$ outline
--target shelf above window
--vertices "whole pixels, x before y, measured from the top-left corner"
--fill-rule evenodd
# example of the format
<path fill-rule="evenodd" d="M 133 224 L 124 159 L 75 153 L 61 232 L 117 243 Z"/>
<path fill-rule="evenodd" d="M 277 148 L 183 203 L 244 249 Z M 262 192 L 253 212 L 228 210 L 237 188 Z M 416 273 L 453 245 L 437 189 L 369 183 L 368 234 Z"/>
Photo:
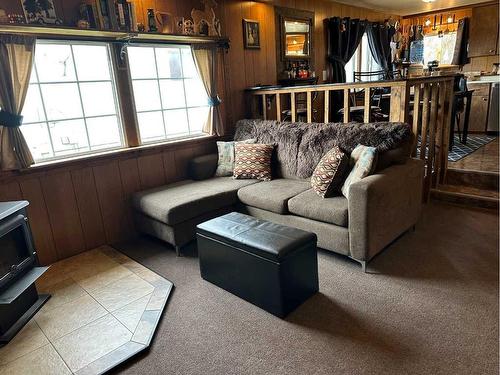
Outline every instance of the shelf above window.
<path fill-rule="evenodd" d="M 229 48 L 229 39 L 224 37 L 214 37 L 194 35 L 183 35 L 152 33 L 143 33 L 120 31 L 101 30 L 89 29 L 80 29 L 68 27 L 54 27 L 25 25 L 21 24 L 16 25 L 8 24 L 0 24 L 0 33 L 17 34 L 25 34 L 34 35 L 40 38 L 47 39 L 61 39 L 82 40 L 105 41 L 111 41 L 132 40 L 130 42 L 151 43 L 188 44 L 214 44 L 220 47 Z"/>

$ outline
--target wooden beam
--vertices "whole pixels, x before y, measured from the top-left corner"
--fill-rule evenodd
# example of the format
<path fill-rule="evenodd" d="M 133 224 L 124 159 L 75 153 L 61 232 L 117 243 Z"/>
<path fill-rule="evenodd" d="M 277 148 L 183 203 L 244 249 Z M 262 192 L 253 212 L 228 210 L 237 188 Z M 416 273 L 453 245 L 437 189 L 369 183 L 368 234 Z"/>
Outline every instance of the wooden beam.
<path fill-rule="evenodd" d="M 291 92 L 291 121 L 294 122 L 296 121 L 296 111 L 295 106 L 296 108 L 295 97 L 295 92 Z"/>
<path fill-rule="evenodd" d="M 262 112 L 263 120 L 267 120 L 267 111 L 266 96 L 267 95 L 263 94 L 261 99 L 262 101 Z"/>
<path fill-rule="evenodd" d="M 413 130 L 414 138 L 411 150 L 411 154 L 414 158 L 416 155 L 418 141 L 420 117 L 420 107 L 421 89 L 421 85 L 417 84 L 414 88 L 414 93 L 413 116 Z"/>

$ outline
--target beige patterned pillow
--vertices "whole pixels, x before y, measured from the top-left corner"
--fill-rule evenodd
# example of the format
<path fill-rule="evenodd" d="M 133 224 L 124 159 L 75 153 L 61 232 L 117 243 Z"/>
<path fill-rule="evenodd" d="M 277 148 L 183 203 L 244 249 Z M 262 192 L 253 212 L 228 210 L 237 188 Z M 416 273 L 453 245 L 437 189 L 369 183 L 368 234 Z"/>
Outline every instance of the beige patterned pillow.
<path fill-rule="evenodd" d="M 238 179 L 256 179 L 266 181 L 272 180 L 271 161 L 274 145 L 264 144 L 245 144 L 237 143 L 235 146 L 235 164 L 233 178 Z"/>
<path fill-rule="evenodd" d="M 358 145 L 351 154 L 350 159 L 350 164 L 352 167 L 352 169 L 345 181 L 342 187 L 342 193 L 345 197 L 349 199 L 349 190 L 351 185 L 361 180 L 371 174 L 375 169 L 377 162 L 377 150 L 375 147 L 371 147 L 362 145 Z"/>
<path fill-rule="evenodd" d="M 345 177 L 349 169 L 349 157 L 336 146 L 324 155 L 316 167 L 311 178 L 311 185 L 313 190 L 321 197 L 326 198 L 333 195 L 334 193 L 339 192 Z"/>

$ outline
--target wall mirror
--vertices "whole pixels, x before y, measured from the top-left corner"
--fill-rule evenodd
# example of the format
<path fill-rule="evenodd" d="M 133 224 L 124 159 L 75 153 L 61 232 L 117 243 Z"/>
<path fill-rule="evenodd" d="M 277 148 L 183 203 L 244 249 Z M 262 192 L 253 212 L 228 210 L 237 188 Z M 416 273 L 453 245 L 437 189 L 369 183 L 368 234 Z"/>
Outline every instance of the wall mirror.
<path fill-rule="evenodd" d="M 308 57 L 310 54 L 310 24 L 308 21 L 297 19 L 284 19 L 284 52 L 286 57 Z"/>
<path fill-rule="evenodd" d="M 275 13 L 276 35 L 276 50 L 278 81 L 281 79 L 290 78 L 290 71 L 308 71 L 306 78 L 314 69 L 313 49 L 314 39 L 314 12 L 275 6 Z"/>

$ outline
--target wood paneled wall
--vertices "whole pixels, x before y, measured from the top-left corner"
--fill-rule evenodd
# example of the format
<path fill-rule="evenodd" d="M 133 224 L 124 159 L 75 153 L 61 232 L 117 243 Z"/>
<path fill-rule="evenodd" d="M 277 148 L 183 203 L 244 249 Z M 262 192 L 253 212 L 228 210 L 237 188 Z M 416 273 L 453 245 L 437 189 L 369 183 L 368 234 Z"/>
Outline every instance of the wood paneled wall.
<path fill-rule="evenodd" d="M 263 3 L 251 1 L 231 0 L 224 0 L 220 8 L 224 34 L 230 38 L 231 48 L 225 57 L 226 79 L 226 107 L 228 125 L 232 126 L 238 120 L 247 116 L 247 108 L 245 108 L 244 89 L 261 84 L 276 84 L 277 79 L 276 64 L 276 41 L 274 5 L 311 11 L 315 13 L 314 48 L 315 72 L 322 83 L 322 71 L 326 69 L 326 51 L 324 19 L 335 16 L 365 19 L 372 21 L 382 21 L 390 17 L 400 18 L 397 16 L 368 9 L 341 4 L 326 0 L 279 0 Z M 256 20 L 260 22 L 261 42 L 261 49 L 257 50 L 243 49 L 242 19 L 245 18 Z"/>
<path fill-rule="evenodd" d="M 19 173 L 5 173 L 0 176 L 0 201 L 19 200 L 29 200 L 28 214 L 40 262 L 46 265 L 104 244 L 110 244 L 136 236 L 133 223 L 130 199 L 132 193 L 187 178 L 187 165 L 190 159 L 196 156 L 214 152 L 216 148 L 213 138 L 180 144 L 130 151 L 106 157 L 74 162 L 58 167 L 37 168 L 29 172 Z"/>

